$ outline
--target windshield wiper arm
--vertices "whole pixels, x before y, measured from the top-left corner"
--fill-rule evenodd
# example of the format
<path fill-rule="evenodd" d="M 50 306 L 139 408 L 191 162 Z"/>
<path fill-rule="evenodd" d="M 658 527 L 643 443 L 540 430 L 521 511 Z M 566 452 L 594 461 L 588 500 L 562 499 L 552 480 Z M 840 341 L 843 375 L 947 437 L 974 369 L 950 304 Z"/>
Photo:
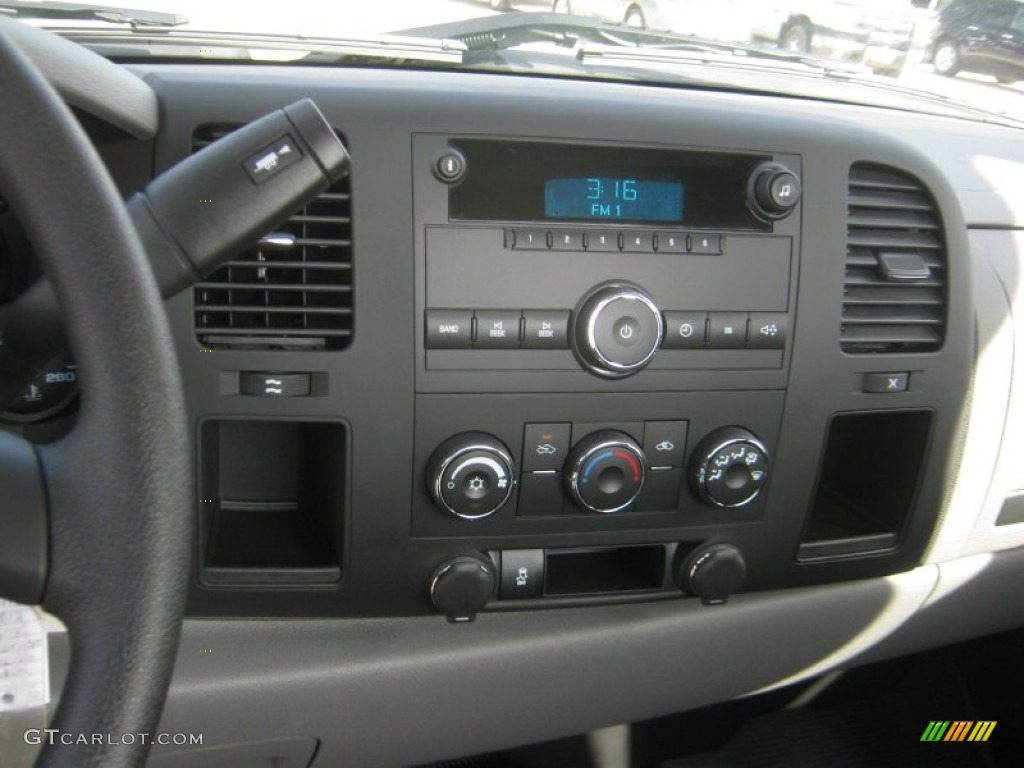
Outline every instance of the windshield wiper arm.
<path fill-rule="evenodd" d="M 99 52 L 117 56 L 136 55 L 159 55 L 162 48 L 170 47 L 178 57 L 183 55 L 181 49 L 194 49 L 196 58 L 222 58 L 222 49 L 236 49 L 240 51 L 274 51 L 295 52 L 294 60 L 310 62 L 357 60 L 459 64 L 463 61 L 465 46 L 454 40 L 429 40 L 418 37 L 404 37 L 393 35 L 341 38 L 273 34 L 193 30 L 129 30 L 106 28 L 62 28 L 56 31 L 63 36 Z"/>
<path fill-rule="evenodd" d="M 5 2 L 0 2 L 0 14 L 21 18 L 75 20 L 83 19 L 136 26 L 173 27 L 189 23 L 186 15 L 148 10 L 89 4 L 64 2 L 48 2 L 44 5 L 38 1 L 24 0 L 10 0 Z"/>
<path fill-rule="evenodd" d="M 787 51 L 768 49 L 745 43 L 709 40 L 676 32 L 651 30 L 611 24 L 587 18 L 559 13 L 512 13 L 498 16 L 467 19 L 462 21 L 405 30 L 397 34 L 457 40 L 465 44 L 469 53 L 506 50 L 533 43 L 546 42 L 570 48 L 592 44 L 612 49 L 637 52 L 644 57 L 657 56 L 659 51 L 700 54 L 717 54 L 719 58 L 729 57 L 757 59 L 833 73 L 860 73 L 863 67 Z M 579 57 L 599 55 L 592 49 L 580 47 Z"/>

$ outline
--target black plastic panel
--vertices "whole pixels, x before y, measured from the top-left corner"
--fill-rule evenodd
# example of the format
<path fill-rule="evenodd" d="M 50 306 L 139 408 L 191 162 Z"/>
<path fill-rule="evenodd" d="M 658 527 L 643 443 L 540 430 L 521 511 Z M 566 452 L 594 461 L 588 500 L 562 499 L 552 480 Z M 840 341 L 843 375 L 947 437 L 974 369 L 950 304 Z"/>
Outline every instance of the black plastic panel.
<path fill-rule="evenodd" d="M 960 210 L 945 177 L 899 133 L 884 134 L 838 107 L 820 115 L 777 99 L 549 80 L 539 105 L 536 79 L 443 73 L 223 67 L 182 66 L 139 68 L 159 92 L 169 119 L 155 149 L 158 170 L 188 154 L 192 126 L 212 122 L 242 122 L 308 94 L 348 141 L 360 190 L 352 210 L 359 263 L 355 265 L 353 306 L 361 328 L 348 350 L 318 354 L 248 350 L 203 351 L 194 344 L 192 297 L 181 295 L 167 303 L 179 345 L 192 422 L 212 417 L 348 423 L 348 518 L 343 548 L 344 580 L 330 585 L 231 589 L 194 585 L 190 610 L 200 615 L 387 616 L 429 613 L 425 581 L 439 562 L 463 551 L 728 541 L 744 551 L 752 589 L 862 578 L 904 570 L 918 563 L 937 517 L 972 355 L 967 252 Z M 722 255 L 645 253 L 613 255 L 537 252 L 515 263 L 503 239 L 507 222 L 460 224 L 449 219 L 449 188 L 431 173 L 431 158 L 453 138 L 769 156 L 799 173 L 805 194 L 796 211 L 763 234 L 723 230 L 726 240 Z M 769 444 L 772 479 L 754 507 L 724 515 L 697 503 L 684 482 L 676 509 L 601 518 L 489 519 L 467 529 L 446 518 L 428 501 L 423 476 L 426 457 L 444 437 L 468 429 L 492 431 L 519 457 L 524 423 L 642 422 L 657 419 L 691 421 L 691 444 L 715 428 L 732 425 L 750 428 Z M 784 350 L 663 350 L 646 370 L 623 380 L 606 381 L 580 370 L 568 350 L 424 350 L 424 310 L 439 297 L 461 309 L 571 309 L 585 290 L 608 276 L 632 280 L 649 290 L 663 309 L 786 313 L 789 335 Z M 866 160 L 899 169 L 924 183 L 941 213 L 948 252 L 948 325 L 943 348 L 935 353 L 853 357 L 839 350 L 845 254 L 847 180 L 852 164 Z M 881 553 L 799 565 L 795 560 L 804 522 L 817 494 L 816 478 L 829 421 L 839 412 L 932 409 L 931 446 L 923 458 L 919 488 L 896 548 Z M 273 399 L 240 396 L 221 384 L 240 370 L 309 373 L 323 385 L 316 397 Z M 899 394 L 862 392 L 863 374 L 908 371 L 910 387 Z"/>

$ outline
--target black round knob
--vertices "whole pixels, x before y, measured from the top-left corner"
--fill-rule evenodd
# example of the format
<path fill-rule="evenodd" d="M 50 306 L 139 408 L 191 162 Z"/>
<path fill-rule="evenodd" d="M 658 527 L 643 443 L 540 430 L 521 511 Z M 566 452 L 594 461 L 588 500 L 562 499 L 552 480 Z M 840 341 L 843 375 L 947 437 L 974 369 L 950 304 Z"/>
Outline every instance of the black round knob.
<path fill-rule="evenodd" d="M 462 181 L 466 174 L 468 165 L 465 157 L 458 149 L 447 147 L 435 155 L 431 168 L 436 178 L 446 184 L 455 185 Z"/>
<path fill-rule="evenodd" d="M 700 443 L 695 451 L 696 463 L 692 470 L 691 476 L 695 491 L 705 501 L 715 506 L 726 508 L 740 507 L 751 502 L 758 496 L 768 479 L 768 458 L 767 449 L 757 436 L 747 430 L 737 427 L 728 427 L 713 432 Z"/>
<path fill-rule="evenodd" d="M 468 554 L 455 557 L 439 565 L 432 574 L 429 581 L 429 596 L 435 608 L 453 622 L 461 622 L 472 621 L 476 613 L 482 609 L 493 595 L 497 585 L 497 575 L 493 563 L 482 555 Z"/>
<path fill-rule="evenodd" d="M 487 517 L 503 506 L 510 496 L 515 483 L 515 465 L 510 453 L 501 441 L 486 433 L 466 432 L 448 439 L 436 449 L 428 463 L 426 475 L 428 491 L 439 508 L 459 518 L 470 520 Z"/>
<path fill-rule="evenodd" d="M 645 466 L 644 453 L 636 441 L 624 433 L 612 429 L 589 434 L 573 447 L 567 458 L 564 473 L 567 491 L 575 503 L 588 511 L 605 514 L 619 512 L 633 503 L 642 490 L 645 478 Z"/>
<path fill-rule="evenodd" d="M 685 559 L 677 573 L 677 581 L 680 588 L 701 597 L 705 604 L 715 604 L 724 603 L 728 597 L 738 591 L 742 585 L 746 575 L 746 565 L 741 551 L 732 544 L 716 544 L 698 549 Z"/>
<path fill-rule="evenodd" d="M 586 369 L 597 375 L 608 378 L 620 378 L 637 372 L 647 365 L 658 351 L 663 335 L 663 321 L 659 310 L 649 295 L 638 287 L 627 283 L 612 282 L 599 286 L 586 295 L 576 309 L 572 345 L 577 358 Z"/>
<path fill-rule="evenodd" d="M 763 218 L 776 219 L 786 216 L 796 207 L 801 197 L 801 183 L 796 174 L 784 166 L 773 163 L 768 163 L 758 167 L 752 174 L 748 192 L 751 206 L 757 214 Z"/>

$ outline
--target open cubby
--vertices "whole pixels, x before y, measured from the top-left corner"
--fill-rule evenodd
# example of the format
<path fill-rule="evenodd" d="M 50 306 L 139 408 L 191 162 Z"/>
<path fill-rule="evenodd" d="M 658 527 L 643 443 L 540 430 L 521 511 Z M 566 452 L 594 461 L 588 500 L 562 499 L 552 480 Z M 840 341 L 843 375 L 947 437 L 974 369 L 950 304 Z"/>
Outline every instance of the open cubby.
<path fill-rule="evenodd" d="M 206 421 L 201 427 L 200 520 L 201 578 L 206 585 L 285 584 L 331 583 L 341 579 L 346 490 L 346 427 L 340 423 L 226 419 Z"/>
<path fill-rule="evenodd" d="M 896 549 L 915 498 L 929 442 L 933 411 L 919 410 L 849 413 L 834 416 L 831 421 L 814 501 L 806 522 L 798 553 L 798 561 L 865 554 Z"/>

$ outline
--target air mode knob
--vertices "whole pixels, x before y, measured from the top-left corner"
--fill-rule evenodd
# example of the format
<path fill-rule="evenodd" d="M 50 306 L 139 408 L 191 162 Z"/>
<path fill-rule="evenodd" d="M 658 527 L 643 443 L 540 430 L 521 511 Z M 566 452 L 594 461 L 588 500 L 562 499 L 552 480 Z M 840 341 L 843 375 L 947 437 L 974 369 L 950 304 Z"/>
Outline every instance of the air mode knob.
<path fill-rule="evenodd" d="M 467 432 L 449 438 L 436 449 L 427 465 L 426 478 L 428 491 L 437 505 L 443 510 L 459 518 L 471 520 L 487 517 L 503 506 L 511 494 L 515 481 L 515 465 L 510 453 L 501 441 L 487 433 Z"/>
<path fill-rule="evenodd" d="M 752 174 L 748 187 L 748 195 L 750 206 L 760 218 L 775 219 L 784 217 L 790 213 L 800 201 L 802 191 L 800 180 L 795 173 L 786 167 L 775 163 L 767 163 L 757 167 Z"/>
<path fill-rule="evenodd" d="M 642 448 L 629 436 L 616 430 L 605 430 L 589 434 L 573 447 L 566 460 L 564 475 L 567 492 L 576 504 L 591 512 L 606 514 L 618 512 L 629 506 L 641 492 L 645 478 L 645 460 Z"/>
<path fill-rule="evenodd" d="M 726 508 L 741 507 L 751 502 L 758 496 L 768 479 L 768 456 L 766 447 L 757 436 L 747 430 L 737 427 L 727 427 L 709 434 L 698 446 L 695 452 L 696 462 L 691 471 L 691 476 L 695 491 L 705 501 L 715 506 Z"/>
<path fill-rule="evenodd" d="M 663 323 L 661 313 L 651 297 L 639 287 L 625 282 L 611 282 L 598 286 L 585 296 L 577 307 L 572 337 L 573 352 L 587 371 L 606 378 L 620 378 L 633 374 L 645 367 L 656 354 L 663 336 Z"/>

